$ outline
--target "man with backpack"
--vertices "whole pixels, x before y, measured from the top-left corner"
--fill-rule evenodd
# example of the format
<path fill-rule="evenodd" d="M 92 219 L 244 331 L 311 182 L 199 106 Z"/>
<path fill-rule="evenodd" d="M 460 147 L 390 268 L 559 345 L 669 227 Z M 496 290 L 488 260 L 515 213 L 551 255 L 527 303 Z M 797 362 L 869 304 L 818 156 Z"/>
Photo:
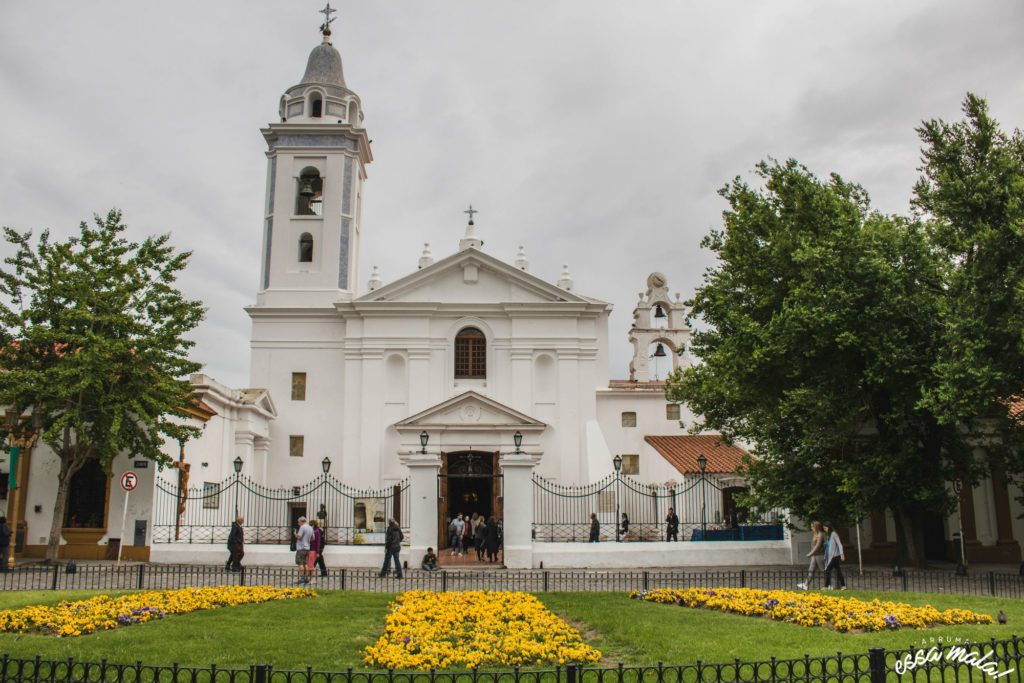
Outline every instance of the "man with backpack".
<path fill-rule="evenodd" d="M 462 514 L 458 514 L 452 521 L 449 527 L 450 536 L 451 554 L 455 555 L 457 554 L 461 556 L 463 553 L 463 544 L 462 540 L 465 528 L 465 522 Z"/>

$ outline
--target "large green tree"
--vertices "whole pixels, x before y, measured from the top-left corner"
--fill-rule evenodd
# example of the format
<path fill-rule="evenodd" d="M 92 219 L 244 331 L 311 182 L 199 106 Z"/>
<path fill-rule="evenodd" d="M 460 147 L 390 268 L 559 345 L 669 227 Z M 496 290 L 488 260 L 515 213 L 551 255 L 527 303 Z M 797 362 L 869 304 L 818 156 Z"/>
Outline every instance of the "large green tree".
<path fill-rule="evenodd" d="M 1005 137 L 987 116 L 984 102 L 970 95 L 964 105 L 967 120 L 958 123 L 928 122 L 919 131 L 924 142 L 922 178 L 915 191 L 919 213 L 910 218 L 873 213 L 865 190 L 834 175 L 824 182 L 796 162 L 759 164 L 757 188 L 737 179 L 720 191 L 728 204 L 723 225 L 702 241 L 720 260 L 705 276 L 692 301 L 691 321 L 700 319 L 707 328 L 694 334 L 690 350 L 699 362 L 669 379 L 666 391 L 671 400 L 687 401 L 703 421 L 697 426 L 756 444 L 747 464 L 755 506 L 785 505 L 800 516 L 852 522 L 871 512 L 892 509 L 897 522 L 897 541 L 905 562 L 924 564 L 922 524 L 927 514 L 946 514 L 954 504 L 948 484 L 955 475 L 977 481 L 990 465 L 974 455 L 977 446 L 1003 443 L 1018 433 L 1018 425 L 1007 418 L 1006 399 L 1024 387 L 1024 357 L 1020 319 L 1024 250 L 1020 249 L 1021 156 L 1019 135 Z"/>
<path fill-rule="evenodd" d="M 175 286 L 176 277 L 186 266 L 191 253 L 174 251 L 167 234 L 148 238 L 139 244 L 125 238 L 120 212 L 111 210 L 104 219 L 96 215 L 93 226 L 82 221 L 79 232 L 62 242 L 51 242 L 47 231 L 34 242 L 31 235 L 4 228 L 5 239 L 14 247 L 14 255 L 5 259 L 0 274 L 0 403 L 44 417 L 39 439 L 51 448 L 60 460 L 52 521 L 47 548 L 47 561 L 56 561 L 71 479 L 89 460 L 96 460 L 109 475 L 112 460 L 121 453 L 165 463 L 168 459 L 160 450 L 165 438 L 183 440 L 198 433 L 174 418 L 183 417 L 192 400 L 187 375 L 202 367 L 187 357 L 193 343 L 184 336 L 201 321 L 205 312 L 200 302 L 186 299 Z"/>

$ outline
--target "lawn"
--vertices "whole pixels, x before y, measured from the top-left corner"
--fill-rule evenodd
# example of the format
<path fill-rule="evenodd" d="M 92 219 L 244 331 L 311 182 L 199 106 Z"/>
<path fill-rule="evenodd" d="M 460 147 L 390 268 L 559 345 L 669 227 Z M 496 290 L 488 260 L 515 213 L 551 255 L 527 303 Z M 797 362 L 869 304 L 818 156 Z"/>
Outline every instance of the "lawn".
<path fill-rule="evenodd" d="M 245 667 L 257 663 L 269 663 L 280 669 L 363 669 L 362 650 L 380 635 L 390 594 L 324 591 L 315 599 L 247 605 L 174 616 L 154 622 L 73 638 L 32 635 L 0 634 L 0 652 L 20 657 L 66 658 L 70 656 L 80 660 L 121 662 L 197 666 Z M 603 652 L 601 665 L 672 664 L 741 660 L 762 660 L 774 655 L 780 658 L 864 652 L 871 647 L 897 649 L 930 644 L 928 638 L 1006 639 L 1024 623 L 1024 601 L 970 596 L 849 591 L 846 595 L 868 600 L 877 598 L 945 609 L 956 607 L 994 615 L 1001 609 L 1008 615 L 1009 625 L 935 627 L 927 630 L 848 634 L 749 617 L 629 600 L 625 593 L 544 593 L 537 596 L 549 609 L 579 628 L 587 642 Z M 0 609 L 86 598 L 98 593 L 89 591 L 55 592 L 0 593 Z"/>

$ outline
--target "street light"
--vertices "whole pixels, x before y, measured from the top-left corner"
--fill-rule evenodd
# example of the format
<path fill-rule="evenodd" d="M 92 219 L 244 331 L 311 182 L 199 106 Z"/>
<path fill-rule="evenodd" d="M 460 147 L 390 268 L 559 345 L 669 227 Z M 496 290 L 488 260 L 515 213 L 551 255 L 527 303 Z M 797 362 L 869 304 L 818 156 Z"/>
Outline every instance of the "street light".
<path fill-rule="evenodd" d="M 238 500 L 239 492 L 239 476 L 242 469 L 243 462 L 239 455 L 233 462 L 234 469 L 236 477 L 235 486 L 235 515 L 236 521 L 239 514 Z"/>
<path fill-rule="evenodd" d="M 421 454 L 426 454 L 426 448 L 429 438 L 428 434 L 424 429 L 420 435 L 421 450 Z"/>
<path fill-rule="evenodd" d="M 707 464 L 707 459 L 702 453 L 697 459 L 698 466 L 701 472 L 702 492 L 701 529 L 702 527 L 702 540 L 706 540 L 706 485 L 705 472 Z"/>
<path fill-rule="evenodd" d="M 323 472 L 325 475 L 329 472 L 331 465 L 331 460 L 326 455 L 321 462 Z"/>
<path fill-rule="evenodd" d="M 613 465 L 615 473 L 615 510 L 616 542 L 620 541 L 620 522 L 621 520 L 619 494 L 619 476 L 622 464 L 622 458 L 620 454 L 616 454 L 613 459 Z"/>
<path fill-rule="evenodd" d="M 517 455 L 521 453 L 520 447 L 521 447 L 523 437 L 520 431 L 518 431 L 514 434 L 513 438 L 516 449 L 516 453 Z"/>

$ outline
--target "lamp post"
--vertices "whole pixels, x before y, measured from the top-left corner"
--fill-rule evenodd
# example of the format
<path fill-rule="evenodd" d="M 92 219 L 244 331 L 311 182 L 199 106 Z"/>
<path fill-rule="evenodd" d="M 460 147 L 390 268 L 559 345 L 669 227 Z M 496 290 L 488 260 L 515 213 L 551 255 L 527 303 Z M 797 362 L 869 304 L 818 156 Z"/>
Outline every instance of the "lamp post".
<path fill-rule="evenodd" d="M 962 515 L 963 501 L 964 479 L 960 476 L 956 476 L 953 481 L 953 490 L 958 499 L 958 510 L 959 532 L 961 551 L 961 560 L 956 569 L 956 576 L 967 576 L 967 564 L 965 540 L 963 530 L 963 520 Z"/>
<path fill-rule="evenodd" d="M 426 447 L 429 440 L 429 436 L 427 432 L 423 429 L 419 437 L 421 445 L 421 454 L 426 455 Z"/>
<path fill-rule="evenodd" d="M 701 472 L 702 492 L 701 526 L 702 532 L 702 540 L 706 540 L 706 485 L 705 472 L 707 464 L 707 459 L 702 453 L 697 459 L 698 466 Z"/>
<path fill-rule="evenodd" d="M 520 431 L 518 431 L 514 434 L 513 438 L 516 450 L 515 453 L 517 455 L 521 454 L 521 446 L 523 437 Z"/>
<path fill-rule="evenodd" d="M 325 503 L 321 503 L 317 514 L 325 541 L 326 539 L 327 532 L 326 519 L 327 515 Z M 325 496 L 329 494 L 326 487 L 329 471 L 332 463 L 329 457 L 325 456 L 321 462 L 324 480 L 325 490 Z"/>
<path fill-rule="evenodd" d="M 242 469 L 243 462 L 239 455 L 233 462 L 235 474 L 235 515 L 236 521 L 239 514 L 238 500 L 239 492 L 238 490 L 240 485 L 239 480 L 240 473 Z"/>
<path fill-rule="evenodd" d="M 323 472 L 325 475 L 328 474 L 332 463 L 329 457 L 325 456 L 321 463 Z"/>
<path fill-rule="evenodd" d="M 615 512 L 616 542 L 620 541 L 620 522 L 621 520 L 619 494 L 619 479 L 622 463 L 622 458 L 620 454 L 616 454 L 613 459 L 613 464 L 615 475 Z"/>

